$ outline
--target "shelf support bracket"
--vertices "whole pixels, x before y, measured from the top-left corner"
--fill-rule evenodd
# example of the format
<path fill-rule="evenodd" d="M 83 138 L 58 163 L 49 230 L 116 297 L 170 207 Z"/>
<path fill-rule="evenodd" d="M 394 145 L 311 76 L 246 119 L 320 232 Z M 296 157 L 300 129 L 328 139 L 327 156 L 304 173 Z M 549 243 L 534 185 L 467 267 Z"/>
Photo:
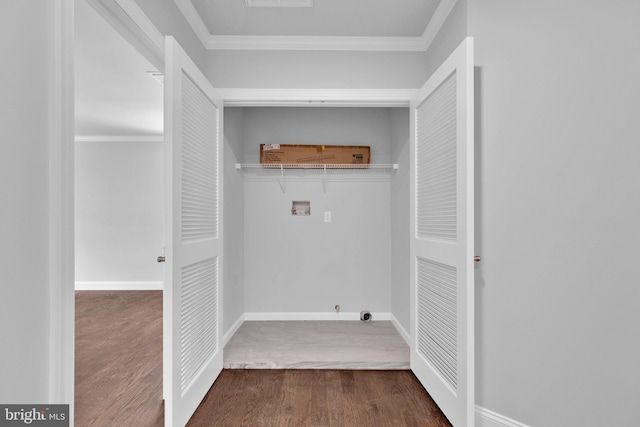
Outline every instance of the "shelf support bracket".
<path fill-rule="evenodd" d="M 326 176 L 327 166 L 325 163 L 323 166 L 323 176 L 322 180 L 323 190 L 323 195 L 326 196 Z"/>
<path fill-rule="evenodd" d="M 278 180 L 278 185 L 279 183 L 282 193 L 285 194 L 286 192 L 286 185 L 284 173 L 284 166 L 282 165 L 280 165 L 281 175 L 281 179 Z"/>

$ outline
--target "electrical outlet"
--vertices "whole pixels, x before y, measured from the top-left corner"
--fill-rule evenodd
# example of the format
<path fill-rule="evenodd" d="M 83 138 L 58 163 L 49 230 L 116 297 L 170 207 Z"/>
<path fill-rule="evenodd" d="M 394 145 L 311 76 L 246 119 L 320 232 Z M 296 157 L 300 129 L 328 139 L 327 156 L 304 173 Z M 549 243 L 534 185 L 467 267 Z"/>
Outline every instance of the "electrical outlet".
<path fill-rule="evenodd" d="M 324 222 L 331 222 L 332 220 L 332 216 L 330 211 L 325 211 L 324 214 Z"/>

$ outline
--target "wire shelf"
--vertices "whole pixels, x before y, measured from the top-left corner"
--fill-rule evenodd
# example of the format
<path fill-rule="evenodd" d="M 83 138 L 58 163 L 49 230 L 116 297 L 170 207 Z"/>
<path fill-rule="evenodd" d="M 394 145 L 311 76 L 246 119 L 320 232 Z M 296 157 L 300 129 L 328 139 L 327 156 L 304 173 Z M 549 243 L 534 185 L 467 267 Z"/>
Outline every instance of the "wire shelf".
<path fill-rule="evenodd" d="M 282 170 L 318 170 L 322 171 L 337 170 L 345 171 L 344 170 L 398 170 L 398 164 L 272 164 L 250 163 L 236 163 L 236 170 L 249 169 Z"/>
<path fill-rule="evenodd" d="M 250 163 L 236 163 L 235 166 L 238 171 L 246 171 L 250 176 L 245 175 L 245 179 L 252 180 L 273 179 L 277 181 L 283 192 L 286 192 L 286 181 L 322 181 L 323 191 L 326 195 L 327 182 L 336 181 L 349 181 L 353 180 L 362 181 L 386 181 L 390 179 L 391 173 L 398 169 L 398 164 L 272 164 Z"/>

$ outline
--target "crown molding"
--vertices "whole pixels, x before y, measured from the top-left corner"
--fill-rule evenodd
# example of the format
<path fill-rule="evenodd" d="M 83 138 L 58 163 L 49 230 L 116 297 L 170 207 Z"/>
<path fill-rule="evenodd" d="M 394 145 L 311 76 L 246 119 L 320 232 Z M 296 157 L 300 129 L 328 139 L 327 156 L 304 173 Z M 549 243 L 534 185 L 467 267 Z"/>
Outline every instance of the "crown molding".
<path fill-rule="evenodd" d="M 254 88 L 219 88 L 218 90 L 224 100 L 224 107 L 249 107 L 266 106 L 303 107 L 409 107 L 411 99 L 415 97 L 416 89 L 303 89 L 295 88 L 291 89 L 283 88 L 262 89 Z"/>
<path fill-rule="evenodd" d="M 159 31 L 134 0 L 86 0 L 87 3 L 99 14 L 122 36 L 137 50 L 155 67 L 159 70 L 164 70 L 164 35 Z"/>
<path fill-rule="evenodd" d="M 115 2 L 126 14 L 141 31 L 148 36 L 153 45 L 157 51 L 164 52 L 164 36 L 156 27 L 134 0 L 115 0 Z"/>
<path fill-rule="evenodd" d="M 201 17 L 193 5 L 192 0 L 175 0 L 175 2 L 187 21 L 190 25 L 204 47 L 207 48 L 208 41 L 211 36 Z"/>
<path fill-rule="evenodd" d="M 424 43 L 421 37 L 351 37 L 329 36 L 242 36 L 210 35 L 206 42 L 205 47 L 211 50 L 290 50 L 325 51 L 424 51 Z"/>
<path fill-rule="evenodd" d="M 457 2 L 457 0 L 441 0 L 437 8 L 429 22 L 421 38 L 424 45 L 424 51 L 426 51 L 434 40 L 450 14 Z"/>
<path fill-rule="evenodd" d="M 161 135 L 126 136 L 126 135 L 111 136 L 107 135 L 84 135 L 75 137 L 75 142 L 164 142 L 164 137 Z"/>
<path fill-rule="evenodd" d="M 325 36 L 252 36 L 214 35 L 210 34 L 201 17 L 193 5 L 191 0 L 174 0 L 205 48 L 209 50 L 300 50 L 323 51 L 381 51 L 414 52 L 426 51 L 433 41 L 458 0 L 441 0 L 432 18 L 429 22 L 422 36 L 416 37 L 347 37 Z"/>
<path fill-rule="evenodd" d="M 247 7 L 277 7 L 281 8 L 292 7 L 313 7 L 314 4 L 314 0 L 245 0 Z"/>

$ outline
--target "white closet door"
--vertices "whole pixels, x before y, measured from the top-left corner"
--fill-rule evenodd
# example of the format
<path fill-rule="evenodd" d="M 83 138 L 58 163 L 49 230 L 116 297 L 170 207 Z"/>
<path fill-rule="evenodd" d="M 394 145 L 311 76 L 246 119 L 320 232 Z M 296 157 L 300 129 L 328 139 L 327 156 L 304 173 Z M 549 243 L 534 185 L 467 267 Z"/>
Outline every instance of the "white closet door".
<path fill-rule="evenodd" d="M 221 336 L 221 293 L 222 267 L 221 178 L 222 104 L 213 87 L 172 37 L 165 37 L 165 172 L 166 176 L 165 235 L 166 254 L 164 304 L 164 374 L 165 426 L 174 427 L 185 425 L 221 371 L 223 362 L 223 352 Z"/>
<path fill-rule="evenodd" d="M 411 213 L 411 311 L 411 369 L 455 427 L 474 427 L 474 273 L 473 268 L 474 214 L 473 85 L 473 39 L 467 38 L 423 86 L 411 105 L 412 156 L 411 187 L 412 200 Z"/>

